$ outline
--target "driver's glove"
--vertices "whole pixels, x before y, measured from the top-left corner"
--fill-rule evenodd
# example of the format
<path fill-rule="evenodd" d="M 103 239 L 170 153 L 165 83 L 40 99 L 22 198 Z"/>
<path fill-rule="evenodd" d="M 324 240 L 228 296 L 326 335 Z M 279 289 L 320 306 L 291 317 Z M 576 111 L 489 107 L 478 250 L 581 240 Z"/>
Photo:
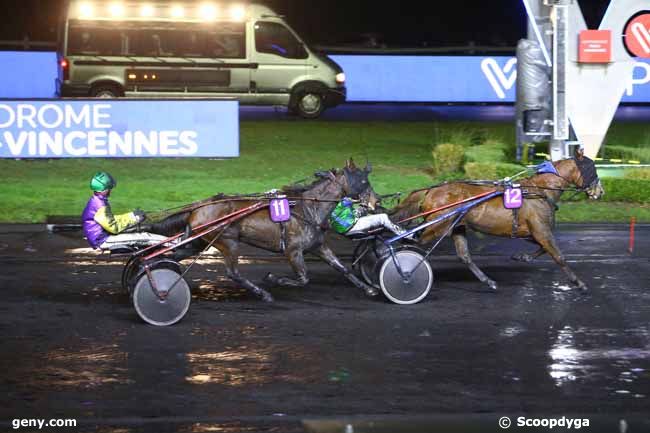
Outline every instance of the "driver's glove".
<path fill-rule="evenodd" d="M 140 224 L 145 221 L 147 217 L 145 212 L 139 208 L 136 208 L 133 212 L 137 220 L 137 223 Z"/>

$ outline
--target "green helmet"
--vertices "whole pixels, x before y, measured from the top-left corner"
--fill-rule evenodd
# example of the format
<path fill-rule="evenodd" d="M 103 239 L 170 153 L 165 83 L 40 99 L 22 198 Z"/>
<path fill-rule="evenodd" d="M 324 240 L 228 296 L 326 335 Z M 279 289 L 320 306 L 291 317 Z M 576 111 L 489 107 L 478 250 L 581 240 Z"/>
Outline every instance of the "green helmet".
<path fill-rule="evenodd" d="M 105 172 L 97 172 L 93 177 L 90 182 L 90 186 L 91 190 L 97 192 L 101 192 L 112 189 L 116 187 L 117 183 L 113 177 L 109 173 Z"/>

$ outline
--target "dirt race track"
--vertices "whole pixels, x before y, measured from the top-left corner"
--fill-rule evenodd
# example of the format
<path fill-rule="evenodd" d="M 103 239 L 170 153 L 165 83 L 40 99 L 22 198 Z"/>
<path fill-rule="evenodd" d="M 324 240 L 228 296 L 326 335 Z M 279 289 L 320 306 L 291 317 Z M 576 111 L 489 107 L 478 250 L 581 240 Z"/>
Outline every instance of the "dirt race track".
<path fill-rule="evenodd" d="M 512 252 L 534 249 L 522 241 L 471 238 L 476 263 L 500 284 L 496 294 L 483 287 L 445 246 L 432 260 L 437 283 L 426 301 L 408 308 L 366 298 L 337 273 L 317 261 L 310 262 L 311 282 L 307 289 L 271 288 L 277 302 L 265 305 L 224 279 L 222 262 L 215 255 L 202 260 L 189 274 L 194 299 L 188 315 L 179 325 L 160 329 L 141 323 L 119 282 L 122 264 L 89 253 L 79 233 L 51 234 L 28 227 L 0 227 L 0 335 L 3 343 L 0 361 L 0 429 L 10 431 L 13 418 L 76 418 L 80 425 L 75 429 L 61 428 L 41 431 L 161 432 L 242 431 L 442 431 L 416 427 L 450 422 L 482 425 L 481 431 L 498 431 L 498 417 L 531 414 L 594 416 L 616 426 L 625 416 L 635 420 L 638 432 L 650 429 L 650 227 L 638 228 L 636 253 L 628 255 L 626 226 L 564 226 L 559 232 L 559 242 L 574 269 L 592 289 L 586 296 L 570 288 L 559 268 L 546 257 L 531 265 L 509 261 Z M 290 272 L 285 262 L 250 250 L 241 271 L 259 282 L 268 271 L 278 274 Z M 352 244 L 338 239 L 334 248 L 349 260 Z M 326 418 L 332 423 L 312 424 L 303 420 Z M 337 422 L 357 421 L 342 430 Z"/>

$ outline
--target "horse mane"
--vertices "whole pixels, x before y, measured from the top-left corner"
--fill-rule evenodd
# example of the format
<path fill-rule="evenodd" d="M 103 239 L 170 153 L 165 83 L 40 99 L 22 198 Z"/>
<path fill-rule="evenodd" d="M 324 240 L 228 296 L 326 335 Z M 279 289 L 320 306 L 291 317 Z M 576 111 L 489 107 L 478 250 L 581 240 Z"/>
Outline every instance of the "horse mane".
<path fill-rule="evenodd" d="M 295 183 L 283 186 L 281 190 L 284 193 L 288 195 L 300 195 L 330 180 L 326 173 L 338 174 L 336 170 L 333 169 L 328 172 L 318 172 L 314 174 L 315 179 L 313 179 L 311 183 L 306 183 L 307 179 L 304 179 Z"/>

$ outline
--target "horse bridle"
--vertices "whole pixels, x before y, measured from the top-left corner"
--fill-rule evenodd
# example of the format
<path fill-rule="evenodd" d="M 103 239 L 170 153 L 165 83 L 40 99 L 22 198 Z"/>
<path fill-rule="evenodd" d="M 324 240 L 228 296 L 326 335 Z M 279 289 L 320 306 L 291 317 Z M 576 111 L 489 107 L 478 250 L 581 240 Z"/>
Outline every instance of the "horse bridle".
<path fill-rule="evenodd" d="M 563 176 L 559 172 L 551 173 L 560 178 L 570 185 L 575 185 L 576 188 L 572 189 L 558 188 L 560 189 L 552 188 L 536 187 L 542 189 L 547 189 L 567 191 L 574 190 L 576 193 L 585 192 L 594 187 L 599 181 L 595 167 L 592 160 L 584 156 L 582 159 L 575 158 L 571 158 L 575 163 L 580 174 L 579 182 L 583 185 L 580 186 L 575 182 Z"/>
<path fill-rule="evenodd" d="M 586 191 L 594 187 L 599 181 L 597 173 L 593 160 L 586 157 L 580 158 L 582 159 L 574 158 L 573 159 L 575 163 L 578 168 L 582 185 L 582 186 L 578 188 L 582 191 Z"/>

